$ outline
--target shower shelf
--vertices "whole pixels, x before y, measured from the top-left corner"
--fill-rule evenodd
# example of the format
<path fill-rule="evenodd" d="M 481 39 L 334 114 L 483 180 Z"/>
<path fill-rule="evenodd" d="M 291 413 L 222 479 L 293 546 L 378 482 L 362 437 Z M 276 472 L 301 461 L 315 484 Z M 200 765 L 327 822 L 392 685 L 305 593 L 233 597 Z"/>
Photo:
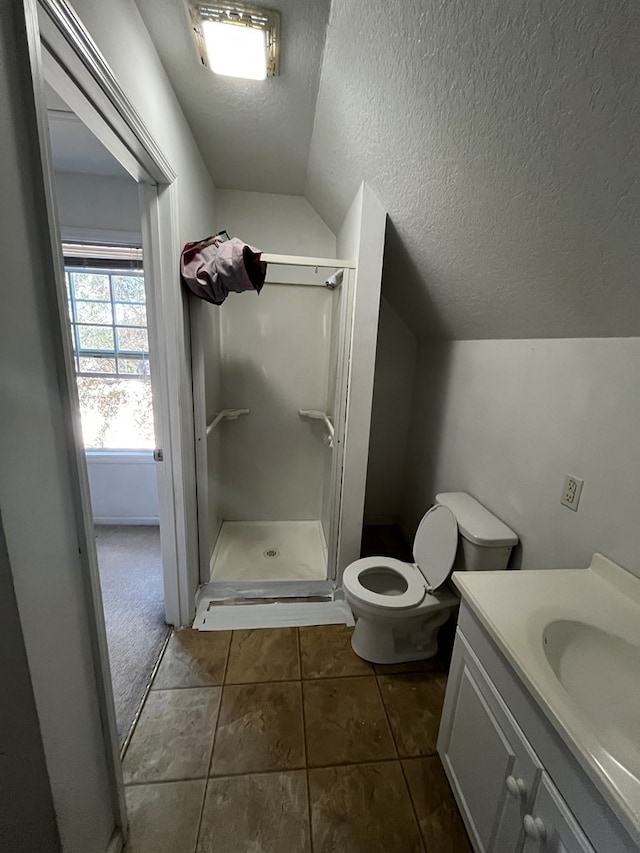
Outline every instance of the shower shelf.
<path fill-rule="evenodd" d="M 334 434 L 334 427 L 329 417 L 325 412 L 317 410 L 303 410 L 299 409 L 298 412 L 301 417 L 322 421 L 327 430 L 329 438 L 329 446 L 333 448 Z"/>
<path fill-rule="evenodd" d="M 246 408 L 244 409 L 225 409 L 216 414 L 214 418 L 206 427 L 206 433 L 208 437 L 222 420 L 236 420 L 241 415 L 248 414 L 251 409 Z"/>

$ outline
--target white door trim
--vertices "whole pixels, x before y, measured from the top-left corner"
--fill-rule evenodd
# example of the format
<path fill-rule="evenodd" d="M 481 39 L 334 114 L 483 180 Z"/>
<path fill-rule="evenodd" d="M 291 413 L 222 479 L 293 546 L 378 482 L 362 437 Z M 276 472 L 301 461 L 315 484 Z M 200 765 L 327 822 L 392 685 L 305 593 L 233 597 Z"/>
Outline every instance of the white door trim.
<path fill-rule="evenodd" d="M 41 72 L 89 128 L 139 183 L 148 304 L 150 349 L 155 352 L 153 384 L 156 427 L 165 462 L 158 465 L 166 616 L 168 623 L 176 625 L 190 624 L 194 610 L 193 594 L 189 587 L 189 562 L 197 559 L 197 508 L 189 496 L 195 489 L 193 419 L 190 378 L 180 374 L 181 356 L 186 349 L 184 325 L 178 321 L 183 312 L 178 304 L 182 299 L 177 280 L 179 240 L 176 173 L 122 89 L 88 32 L 66 0 L 37 0 L 39 30 L 43 59 Z"/>
<path fill-rule="evenodd" d="M 211 542 L 209 495 L 209 437 L 206 430 L 208 415 L 206 408 L 205 371 L 203 352 L 205 313 L 207 309 L 201 300 L 191 299 L 189 303 L 192 361 L 192 377 L 197 494 L 199 557 L 199 580 L 201 585 L 209 583 L 211 575 L 211 560 L 215 541 Z"/>
<path fill-rule="evenodd" d="M 331 470 L 331 511 L 328 548 L 328 579 L 335 583 L 338 576 L 341 539 L 344 479 L 344 463 L 347 435 L 346 423 L 349 404 L 352 333 L 355 302 L 355 275 L 352 268 L 344 268 L 344 275 L 342 285 L 342 303 L 340 307 L 336 386 L 334 398 L 334 416 L 335 442 Z"/>

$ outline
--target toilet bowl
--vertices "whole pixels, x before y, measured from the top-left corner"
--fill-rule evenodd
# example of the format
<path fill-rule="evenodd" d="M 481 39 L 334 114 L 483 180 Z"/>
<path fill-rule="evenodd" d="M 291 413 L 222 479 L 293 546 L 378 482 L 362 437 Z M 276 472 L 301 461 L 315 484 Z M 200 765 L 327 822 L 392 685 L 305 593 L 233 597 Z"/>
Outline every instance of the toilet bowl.
<path fill-rule="evenodd" d="M 437 633 L 459 603 L 458 596 L 446 582 L 454 564 L 456 569 L 502 569 L 506 567 L 513 545 L 518 541 L 517 535 L 467 493 L 443 493 L 436 497 L 437 504 L 427 512 L 420 523 L 413 544 L 414 564 L 386 557 L 366 557 L 353 562 L 345 569 L 342 580 L 345 598 L 357 620 L 352 637 L 352 647 L 359 656 L 373 663 L 388 664 L 427 659 L 436 654 L 438 648 Z"/>

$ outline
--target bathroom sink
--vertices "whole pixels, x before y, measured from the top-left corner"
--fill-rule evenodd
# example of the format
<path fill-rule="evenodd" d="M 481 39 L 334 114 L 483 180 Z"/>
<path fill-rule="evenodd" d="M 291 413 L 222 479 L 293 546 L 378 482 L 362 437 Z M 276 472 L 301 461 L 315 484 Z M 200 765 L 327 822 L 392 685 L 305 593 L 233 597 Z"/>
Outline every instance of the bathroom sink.
<path fill-rule="evenodd" d="M 640 850 L 640 579 L 601 554 L 595 553 L 588 569 L 549 569 L 506 572 L 455 572 L 453 579 L 462 594 L 464 604 L 483 625 L 553 729 L 623 823 Z"/>
<path fill-rule="evenodd" d="M 558 681 L 582 715 L 594 728 L 603 747 L 624 767 L 640 780 L 640 749 L 638 743 L 640 728 L 640 645 L 635 645 L 616 635 L 586 622 L 574 620 L 555 620 L 547 624 L 543 632 L 543 647 L 546 658 Z"/>

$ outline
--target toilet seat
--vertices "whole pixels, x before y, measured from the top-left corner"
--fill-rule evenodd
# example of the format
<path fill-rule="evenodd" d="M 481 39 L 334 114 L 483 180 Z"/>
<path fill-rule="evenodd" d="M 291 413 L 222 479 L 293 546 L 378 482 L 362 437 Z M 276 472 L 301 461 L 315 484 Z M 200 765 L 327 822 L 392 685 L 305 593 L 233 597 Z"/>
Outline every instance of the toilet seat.
<path fill-rule="evenodd" d="M 428 594 L 439 588 L 446 580 L 451 570 L 456 555 L 458 534 L 455 516 L 447 507 L 436 505 L 427 512 L 421 521 L 415 536 L 413 548 L 416 565 L 387 557 L 369 557 L 360 559 L 350 564 L 343 573 L 343 586 L 347 594 L 362 604 L 381 608 L 389 612 L 397 612 L 418 607 Z M 389 589 L 385 591 L 385 584 L 387 580 Z M 372 579 L 367 583 L 367 574 Z"/>
<path fill-rule="evenodd" d="M 396 611 L 406 610 L 418 606 L 424 598 L 427 590 L 424 578 L 415 566 L 392 558 L 375 556 L 360 559 L 350 564 L 343 573 L 343 586 L 352 595 L 364 603 Z M 366 579 L 366 572 L 379 569 L 381 574 L 396 574 L 406 585 L 406 590 L 399 594 L 388 594 L 374 591 L 363 584 Z"/>

